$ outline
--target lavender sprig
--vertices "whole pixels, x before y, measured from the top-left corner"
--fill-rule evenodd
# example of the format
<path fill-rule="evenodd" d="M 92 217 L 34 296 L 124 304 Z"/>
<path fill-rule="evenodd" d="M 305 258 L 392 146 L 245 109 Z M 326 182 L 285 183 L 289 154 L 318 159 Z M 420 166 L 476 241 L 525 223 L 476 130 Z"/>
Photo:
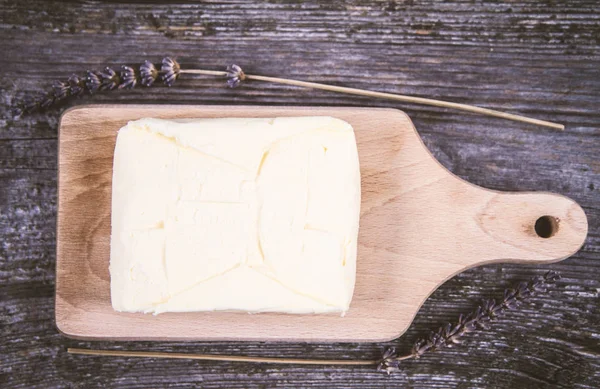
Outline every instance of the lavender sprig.
<path fill-rule="evenodd" d="M 162 60 L 160 72 L 153 63 L 146 61 L 137 68 L 123 65 L 118 72 L 109 66 L 100 71 L 89 70 L 82 76 L 74 74 L 65 81 L 58 80 L 54 82 L 48 92 L 43 93 L 37 97 L 27 96 L 19 103 L 13 111 L 14 116 L 18 116 L 38 110 L 44 110 L 57 105 L 73 97 L 79 97 L 86 93 L 91 94 L 101 91 L 120 89 L 132 89 L 139 85 L 149 87 L 153 85 L 160 75 L 166 86 L 172 86 L 180 74 L 180 66 L 176 60 L 167 57 Z"/>
<path fill-rule="evenodd" d="M 407 359 L 417 359 L 427 352 L 434 351 L 461 343 L 461 337 L 465 334 L 480 329 L 487 329 L 489 323 L 502 315 L 507 311 L 515 308 L 528 298 L 540 292 L 545 292 L 548 285 L 552 284 L 561 277 L 558 273 L 550 271 L 541 277 L 535 277 L 527 282 L 521 282 L 514 288 L 506 289 L 502 300 L 498 301 L 491 299 L 485 301 L 468 315 L 460 315 L 456 323 L 450 323 L 434 332 L 427 337 L 418 340 L 414 343 L 410 354 L 401 357 L 393 347 L 386 348 L 378 365 L 378 370 L 389 374 L 400 370 L 400 361 Z"/>
<path fill-rule="evenodd" d="M 239 86 L 242 81 L 250 80 L 275 83 L 340 93 L 370 97 L 453 109 L 548 127 L 563 130 L 565 125 L 508 113 L 475 106 L 413 96 L 360 89 L 268 76 L 245 74 L 239 65 L 229 65 L 225 71 L 219 71 L 203 69 L 182 69 L 177 61 L 166 56 L 162 61 L 159 73 L 154 65 L 146 61 L 139 67 L 139 73 L 133 68 L 124 66 L 120 73 L 109 67 L 105 68 L 103 72 L 88 72 L 85 77 L 80 79 L 76 76 L 66 84 L 69 88 L 68 92 L 63 92 L 62 83 L 58 85 L 58 89 L 50 93 L 45 94 L 35 99 L 27 98 L 12 111 L 14 117 L 40 108 L 44 109 L 62 101 L 69 96 L 77 96 L 83 93 L 81 87 L 91 94 L 98 90 L 129 89 L 134 88 L 138 82 L 145 86 L 151 86 L 160 74 L 163 81 L 168 87 L 172 86 L 182 73 L 213 76 L 226 77 L 228 86 L 232 88 Z"/>

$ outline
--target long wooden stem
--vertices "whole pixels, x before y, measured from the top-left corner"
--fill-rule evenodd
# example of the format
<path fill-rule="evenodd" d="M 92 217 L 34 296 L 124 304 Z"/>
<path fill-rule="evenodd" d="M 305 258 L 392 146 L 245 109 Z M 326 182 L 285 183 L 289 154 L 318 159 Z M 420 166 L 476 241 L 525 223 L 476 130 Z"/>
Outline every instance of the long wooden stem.
<path fill-rule="evenodd" d="M 216 71 L 200 69 L 181 69 L 180 72 L 182 73 L 197 74 L 204 75 L 223 76 L 223 77 L 227 76 L 227 72 L 221 71 Z"/>
<path fill-rule="evenodd" d="M 277 358 L 222 355 L 199 354 L 181 353 L 159 352 L 130 351 L 110 350 L 103 350 L 68 348 L 67 352 L 73 354 L 103 356 L 145 357 L 150 358 L 192 359 L 197 360 L 220 361 L 237 362 L 285 364 L 322 365 L 375 365 L 380 361 L 374 360 L 331 360 L 309 359 Z"/>
<path fill-rule="evenodd" d="M 402 356 L 395 358 L 395 359 L 399 361 L 410 359 L 414 359 L 415 358 L 415 354 L 409 354 L 407 355 Z"/>
<path fill-rule="evenodd" d="M 560 130 L 564 130 L 564 125 L 552 122 L 527 117 L 475 106 L 464 104 L 455 103 L 439 100 L 396 94 L 358 89 L 297 80 L 265 76 L 248 74 L 245 74 L 245 79 L 276 83 L 309 88 L 324 90 L 341 93 L 371 97 L 424 105 L 455 109 L 464 111 L 474 113 L 543 126 Z M 228 72 L 197 69 L 182 69 L 181 73 L 221 76 L 226 76 Z"/>

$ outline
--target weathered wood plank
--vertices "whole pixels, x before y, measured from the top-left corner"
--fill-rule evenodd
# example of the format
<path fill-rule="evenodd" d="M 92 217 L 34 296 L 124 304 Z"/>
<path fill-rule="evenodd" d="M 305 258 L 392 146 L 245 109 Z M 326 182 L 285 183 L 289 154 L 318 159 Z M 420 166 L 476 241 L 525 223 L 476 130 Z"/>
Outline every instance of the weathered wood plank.
<path fill-rule="evenodd" d="M 496 4 L 456 0 L 442 3 L 435 1 L 268 2 L 215 1 L 202 4 L 131 4 L 25 1 L 0 3 L 0 69 L 0 229 L 1 233 L 0 258 L 0 387 L 123 387 L 198 386 L 206 388 L 291 387 L 595 387 L 600 379 L 599 291 L 600 287 L 600 113 L 600 7 L 595 0 L 561 1 L 520 0 Z M 88 343 L 64 339 L 53 326 L 56 195 L 56 112 L 13 120 L 6 109 L 15 96 L 43 89 L 54 79 L 107 65 L 134 64 L 147 59 L 158 61 L 165 55 L 177 56 L 184 65 L 220 69 L 233 61 L 252 72 L 439 98 L 517 112 L 567 124 L 564 133 L 499 120 L 427 108 L 252 82 L 235 91 L 224 88 L 220 79 L 181 77 L 176 86 L 105 93 L 79 102 L 336 105 L 401 107 L 408 112 L 432 153 L 451 171 L 476 184 L 499 190 L 549 190 L 577 199 L 589 215 L 590 235 L 582 250 L 571 259 L 543 268 L 509 265 L 472 269 L 451 279 L 427 300 L 406 336 L 393 343 L 408 351 L 413 340 L 476 305 L 481 298 L 497 296 L 512 282 L 552 269 L 562 272 L 564 280 L 546 296 L 498 321 L 492 329 L 468 336 L 464 345 L 407 362 L 403 372 L 388 378 L 367 368 L 350 368 L 250 365 L 68 356 L 66 346 L 147 349 L 188 352 L 241 353 L 251 355 L 326 358 L 374 358 L 384 344 L 358 344 L 168 343 Z"/>

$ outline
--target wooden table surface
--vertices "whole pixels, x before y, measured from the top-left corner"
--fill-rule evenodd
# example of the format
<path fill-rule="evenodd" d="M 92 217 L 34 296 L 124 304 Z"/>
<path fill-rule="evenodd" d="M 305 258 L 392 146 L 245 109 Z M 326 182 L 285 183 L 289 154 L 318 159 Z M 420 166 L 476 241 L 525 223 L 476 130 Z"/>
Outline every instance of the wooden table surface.
<path fill-rule="evenodd" d="M 496 4 L 476 0 L 432 1 L 267 2 L 216 1 L 203 4 L 105 4 L 93 1 L 70 3 L 22 0 L 0 2 L 0 117 L 0 388 L 60 387 L 199 387 L 204 388 L 337 387 L 532 388 L 594 388 L 600 381 L 600 5 L 596 0 L 550 1 L 517 0 Z M 222 79 L 186 77 L 173 86 L 110 92 L 76 101 L 82 103 L 117 103 L 321 105 L 397 107 L 408 112 L 429 149 L 444 166 L 468 181 L 488 188 L 513 191 L 553 191 L 578 200 L 589 217 L 589 236 L 579 254 L 550 266 L 492 265 L 469 270 L 444 283 L 424 304 L 408 332 L 401 339 L 384 344 L 333 344 L 86 342 L 65 339 L 54 327 L 54 311 L 58 110 L 15 119 L 7 108 L 17 97 L 47 88 L 52 81 L 108 65 L 137 64 L 147 59 L 157 63 L 165 54 L 177 57 L 184 65 L 218 70 L 235 61 L 249 72 L 443 99 L 523 114 L 567 124 L 564 132 L 452 111 L 255 82 L 234 90 L 224 88 Z M 388 377 L 370 367 L 286 366 L 197 361 L 68 356 L 66 347 L 89 347 L 303 358 L 377 358 L 385 346 L 393 344 L 408 352 L 413 341 L 475 307 L 482 298 L 501 297 L 503 288 L 549 269 L 559 271 L 564 278 L 546 294 L 533 299 L 533 303 L 508 314 L 489 329 L 466 335 L 464 344 L 403 363 L 402 371 Z"/>

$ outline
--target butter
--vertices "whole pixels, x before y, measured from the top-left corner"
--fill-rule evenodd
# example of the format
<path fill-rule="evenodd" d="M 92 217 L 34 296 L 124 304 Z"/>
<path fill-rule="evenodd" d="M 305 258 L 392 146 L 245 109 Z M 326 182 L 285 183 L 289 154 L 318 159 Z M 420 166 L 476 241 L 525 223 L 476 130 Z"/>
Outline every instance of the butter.
<path fill-rule="evenodd" d="M 173 120 L 145 119 L 130 122 L 119 131 L 115 150 L 112 189 L 112 224 L 110 268 L 112 305 L 115 310 L 127 312 L 177 312 L 227 310 L 298 313 L 344 312 L 349 309 L 355 282 L 360 196 L 360 176 L 357 149 L 352 127 L 344 121 L 329 117 L 291 117 L 267 119 L 219 119 Z"/>

